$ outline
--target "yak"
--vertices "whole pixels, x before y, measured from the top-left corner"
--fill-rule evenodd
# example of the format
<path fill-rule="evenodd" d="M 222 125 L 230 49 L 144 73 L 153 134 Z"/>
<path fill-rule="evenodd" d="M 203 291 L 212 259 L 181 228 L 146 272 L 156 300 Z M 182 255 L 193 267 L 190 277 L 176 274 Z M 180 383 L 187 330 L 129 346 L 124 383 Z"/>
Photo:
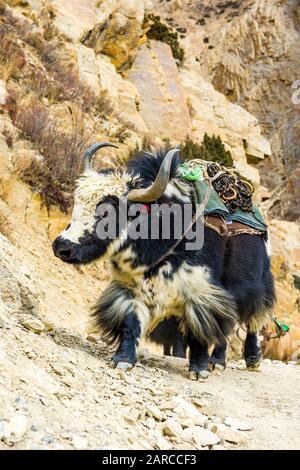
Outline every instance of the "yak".
<path fill-rule="evenodd" d="M 77 182 L 74 194 L 74 206 L 70 223 L 53 242 L 53 254 L 66 263 L 82 264 L 105 258 L 110 260 L 112 281 L 100 296 L 93 310 L 94 318 L 105 340 L 118 346 L 112 360 L 117 368 L 126 370 L 132 368 L 137 360 L 137 350 L 141 337 L 151 334 L 160 323 L 174 317 L 189 348 L 189 377 L 193 380 L 207 379 L 210 369 L 217 365 L 225 367 L 227 343 L 236 323 L 244 324 L 247 330 L 244 354 L 247 368 L 255 368 L 259 365 L 261 354 L 257 333 L 268 320 L 275 301 L 274 283 L 270 268 L 268 245 L 263 236 L 244 233 L 233 237 L 222 236 L 205 223 L 203 247 L 196 249 L 187 249 L 185 234 L 179 239 L 172 230 L 168 239 L 161 236 L 136 237 L 131 236 L 130 228 L 137 218 L 129 212 L 133 204 L 139 204 L 145 222 L 152 217 L 153 204 L 163 204 L 168 207 L 192 204 L 192 184 L 180 177 L 179 168 L 182 163 L 178 149 L 163 149 L 139 152 L 127 162 L 126 167 L 121 170 L 110 169 L 95 171 L 92 166 L 92 158 L 96 151 L 107 146 L 116 146 L 107 142 L 92 144 L 84 155 L 84 170 Z M 105 237 L 99 236 L 98 227 L 103 221 L 110 222 L 111 217 L 115 226 L 115 235 Z M 120 207 L 126 205 L 128 212 L 125 228 L 119 220 Z M 157 217 L 157 224 L 164 220 L 163 210 Z M 191 225 L 194 221 L 196 209 L 193 205 Z M 207 352 L 214 345 L 211 355 Z M 171 327 L 170 336 L 175 333 Z"/>

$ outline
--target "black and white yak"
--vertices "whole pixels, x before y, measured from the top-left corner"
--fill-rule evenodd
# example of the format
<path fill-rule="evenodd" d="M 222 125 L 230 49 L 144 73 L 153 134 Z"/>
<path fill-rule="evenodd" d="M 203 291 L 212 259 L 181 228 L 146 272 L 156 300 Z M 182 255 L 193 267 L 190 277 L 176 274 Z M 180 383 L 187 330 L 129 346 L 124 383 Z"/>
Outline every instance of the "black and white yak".
<path fill-rule="evenodd" d="M 160 322 L 174 316 L 189 347 L 190 353 L 189 363 L 190 379 L 206 378 L 210 367 L 226 365 L 226 351 L 228 338 L 237 322 L 245 324 L 248 331 L 243 354 L 248 368 L 257 368 L 261 355 L 257 332 L 268 320 L 268 315 L 275 302 L 275 296 L 267 245 L 262 236 L 246 234 L 232 237 L 222 236 L 207 226 L 204 227 L 204 246 L 198 250 L 186 250 L 185 238 L 173 249 L 175 239 L 131 239 L 128 228 L 134 221 L 134 217 L 128 217 L 128 227 L 121 231 L 116 218 L 116 236 L 111 239 L 98 239 L 97 225 L 103 214 L 102 208 L 112 204 L 118 213 L 121 198 L 130 207 L 134 202 L 145 203 L 147 210 L 143 217 L 151 217 L 151 207 L 153 202 L 182 205 L 192 202 L 191 184 L 179 177 L 178 168 L 181 163 L 178 151 L 158 151 L 152 154 L 142 152 L 129 162 L 123 171 L 108 170 L 97 172 L 91 166 L 92 155 L 99 149 L 110 144 L 101 142 L 90 147 L 84 157 L 84 171 L 77 183 L 74 198 L 74 207 L 71 222 L 53 243 L 54 254 L 65 262 L 76 264 L 88 263 L 97 259 L 110 258 L 113 280 L 101 295 L 94 309 L 95 319 L 106 340 L 119 346 L 113 358 L 117 368 L 129 369 L 137 362 L 137 349 L 142 336 L 151 334 Z M 212 344 L 214 348 L 210 358 L 208 352 Z"/>

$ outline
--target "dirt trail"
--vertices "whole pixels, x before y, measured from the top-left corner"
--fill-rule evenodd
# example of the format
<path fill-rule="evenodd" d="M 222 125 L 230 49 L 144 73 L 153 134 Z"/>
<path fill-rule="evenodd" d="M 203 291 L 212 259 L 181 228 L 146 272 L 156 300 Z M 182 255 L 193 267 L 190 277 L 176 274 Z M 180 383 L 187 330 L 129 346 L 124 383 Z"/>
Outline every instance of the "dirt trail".
<path fill-rule="evenodd" d="M 190 381 L 187 377 L 185 360 L 164 357 L 144 349 L 141 352 L 140 362 L 129 375 L 112 369 L 109 360 L 111 351 L 101 342 L 95 343 L 88 341 L 77 332 L 59 327 L 50 332 L 35 333 L 21 325 L 22 317 L 11 318 L 9 329 L 0 329 L 1 350 L 0 357 L 0 448 L 51 449 L 69 448 L 110 449 L 120 448 L 173 449 L 231 448 L 242 449 L 295 449 L 300 447 L 300 365 L 263 361 L 261 372 L 249 372 L 243 369 L 242 362 L 231 362 L 222 376 L 211 375 L 205 383 Z"/>
<path fill-rule="evenodd" d="M 141 349 L 140 361 L 130 374 L 112 369 L 110 359 L 112 352 L 95 334 L 87 333 L 88 310 L 106 284 L 108 275 L 102 264 L 81 268 L 64 265 L 53 257 L 50 243 L 44 234 L 25 229 L 20 236 L 16 231 L 14 244 L 4 237 L 0 237 L 0 449 L 188 449 L 295 449 L 300 447 L 300 366 L 293 363 L 285 364 L 264 360 L 260 372 L 246 372 L 243 361 L 232 362 L 221 376 L 211 375 L 206 382 L 192 382 L 187 377 L 187 365 L 186 360 L 162 357 L 151 347 Z"/>

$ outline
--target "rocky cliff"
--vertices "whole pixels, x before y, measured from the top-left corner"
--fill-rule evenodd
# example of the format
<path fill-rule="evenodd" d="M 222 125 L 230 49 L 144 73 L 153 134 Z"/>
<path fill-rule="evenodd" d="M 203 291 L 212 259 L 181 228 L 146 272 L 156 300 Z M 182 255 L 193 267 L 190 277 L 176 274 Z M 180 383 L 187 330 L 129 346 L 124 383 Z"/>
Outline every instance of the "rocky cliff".
<path fill-rule="evenodd" d="M 272 189 L 276 188 L 271 214 L 293 220 L 299 219 L 299 204 L 300 198 L 298 181 L 299 169 L 299 132 L 300 112 L 299 103 L 296 99 L 296 83 L 300 75 L 300 64 L 299 53 L 300 39 L 299 32 L 300 4 L 298 0 L 268 0 L 224 1 L 204 0 L 199 2 L 184 1 L 156 2 L 156 8 L 173 26 L 182 31 L 182 41 L 187 52 L 187 61 L 192 64 L 196 61 L 199 68 L 199 73 L 232 102 L 241 105 L 258 119 L 264 136 L 269 140 L 273 155 L 260 164 L 262 182 Z M 258 163 L 261 156 L 254 144 L 250 161 Z M 278 187 L 280 187 L 280 198 L 278 198 Z"/>
<path fill-rule="evenodd" d="M 51 242 L 69 219 L 75 178 L 80 172 L 82 151 L 90 141 L 105 139 L 119 144 L 119 153 L 108 152 L 97 165 L 117 166 L 127 158 L 131 149 L 145 141 L 160 144 L 167 140 L 177 145 L 188 137 L 201 144 L 204 133 L 219 135 L 232 155 L 236 168 L 257 185 L 256 197 L 268 221 L 273 249 L 273 266 L 278 292 L 276 315 L 291 324 L 299 324 L 300 242 L 298 220 L 298 108 L 290 105 L 290 88 L 292 81 L 300 77 L 297 53 L 299 14 L 297 2 L 251 2 L 116 0 L 13 0 L 0 3 L 0 284 L 0 447 L 97 448 L 131 447 L 148 448 L 199 448 L 277 446 L 285 436 L 286 448 L 297 446 L 293 433 L 284 432 L 292 412 L 296 427 L 297 410 L 292 407 L 296 400 L 284 400 L 289 390 L 297 389 L 296 365 L 282 366 L 266 362 L 263 367 L 267 376 L 286 377 L 287 389 L 278 399 L 276 388 L 268 387 L 269 412 L 265 410 L 264 395 L 257 394 L 257 410 L 250 407 L 250 391 L 242 398 L 232 391 L 232 384 L 240 380 L 244 390 L 261 386 L 259 374 L 250 380 L 245 371 L 240 379 L 237 373 L 244 368 L 241 362 L 233 362 L 225 380 L 224 393 L 214 400 L 220 378 L 214 377 L 209 388 L 189 383 L 183 372 L 184 361 L 165 359 L 143 350 L 141 363 L 132 377 L 116 376 L 109 366 L 109 350 L 89 326 L 88 311 L 107 282 L 109 275 L 105 265 L 98 263 L 85 267 L 66 266 L 52 256 Z M 273 444 L 265 437 L 273 422 L 272 414 L 279 406 L 281 427 L 275 433 Z M 158 34 L 149 29 L 154 13 L 160 15 Z M 235 404 L 225 398 L 232 393 L 243 411 L 237 414 Z M 113 406 L 107 407 L 109 397 Z"/>

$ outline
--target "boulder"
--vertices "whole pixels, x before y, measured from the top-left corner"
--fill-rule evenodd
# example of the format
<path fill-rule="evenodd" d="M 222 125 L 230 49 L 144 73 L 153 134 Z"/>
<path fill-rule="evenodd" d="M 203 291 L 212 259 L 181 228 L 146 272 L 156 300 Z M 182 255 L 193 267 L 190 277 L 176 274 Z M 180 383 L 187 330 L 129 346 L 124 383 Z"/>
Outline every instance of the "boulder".
<path fill-rule="evenodd" d="M 148 128 L 151 134 L 156 137 L 173 139 L 178 142 L 184 139 L 191 129 L 191 121 L 184 91 L 182 87 L 176 63 L 171 51 L 170 46 L 161 42 L 151 41 L 150 46 L 143 44 L 139 50 L 135 61 L 127 76 L 128 80 L 134 84 L 139 94 L 140 100 L 139 107 L 140 113 Z"/>
<path fill-rule="evenodd" d="M 80 40 L 85 33 L 93 29 L 93 28 L 97 22 L 97 18 L 96 0 L 89 0 L 91 1 L 83 0 L 52 0 L 51 3 L 53 7 L 54 21 L 56 28 L 68 38 L 75 42 Z"/>
<path fill-rule="evenodd" d="M 97 55 L 97 73 L 99 80 L 101 91 L 106 93 L 108 98 L 112 101 L 116 111 L 120 113 L 125 118 L 132 123 L 137 131 L 143 134 L 149 132 L 144 120 L 138 110 L 140 99 L 137 89 L 134 84 L 124 78 L 119 74 L 117 72 L 115 67 L 107 56 L 103 55 Z"/>
<path fill-rule="evenodd" d="M 76 47 L 78 67 L 79 71 L 79 78 L 87 85 L 91 88 L 97 96 L 100 92 L 100 87 L 98 73 L 98 68 L 97 64 L 96 57 L 94 50 L 81 44 Z"/>
<path fill-rule="evenodd" d="M 123 70 L 130 67 L 134 59 L 140 43 L 140 39 L 143 35 L 142 30 L 142 26 L 144 18 L 145 2 L 138 0 L 111 0 L 111 1 L 102 1 L 96 11 L 97 19 L 93 28 L 91 28 L 83 38 L 84 43 L 89 46 L 94 48 L 96 53 L 102 53 L 108 55 L 118 70 Z"/>

